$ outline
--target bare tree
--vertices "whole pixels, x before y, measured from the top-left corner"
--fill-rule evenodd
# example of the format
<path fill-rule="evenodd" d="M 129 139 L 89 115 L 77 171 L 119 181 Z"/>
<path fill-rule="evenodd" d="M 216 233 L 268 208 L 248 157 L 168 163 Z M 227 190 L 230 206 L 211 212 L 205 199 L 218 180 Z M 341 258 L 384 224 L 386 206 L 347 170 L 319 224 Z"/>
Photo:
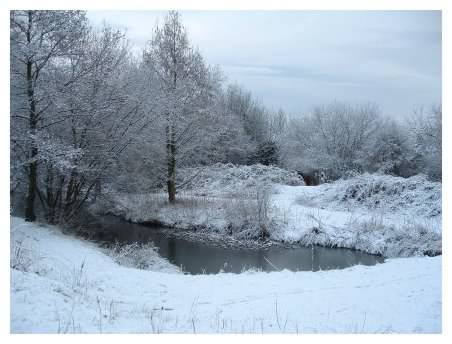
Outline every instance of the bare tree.
<path fill-rule="evenodd" d="M 379 111 L 375 105 L 368 104 L 353 106 L 336 102 L 328 106 L 315 108 L 312 114 L 304 116 L 300 119 L 292 120 L 290 127 L 290 140 L 295 148 L 296 154 L 288 154 L 288 159 L 294 158 L 299 168 L 306 168 L 311 169 L 324 168 L 333 169 L 338 175 L 350 170 L 361 170 L 366 158 L 366 151 L 376 132 L 380 118 Z M 297 167 L 292 164 L 292 169 Z"/>
<path fill-rule="evenodd" d="M 18 106 L 12 108 L 12 121 L 24 121 L 25 125 L 18 125 L 27 128 L 26 138 L 12 136 L 15 144 L 21 144 L 23 152 L 26 152 L 26 160 L 24 164 L 27 170 L 27 187 L 25 207 L 25 221 L 32 221 L 36 220 L 35 209 L 35 200 L 37 192 L 38 166 L 40 160 L 38 147 L 41 130 L 53 123 L 44 123 L 46 112 L 53 104 L 48 87 L 50 83 L 45 79 L 48 66 L 70 53 L 73 43 L 77 41 L 80 35 L 85 29 L 85 14 L 80 11 L 29 11 L 11 11 L 10 17 L 11 41 L 11 60 L 12 98 L 17 97 L 21 99 L 11 102 Z"/>
<path fill-rule="evenodd" d="M 59 66 L 58 75 L 62 86 L 59 93 L 61 103 L 56 112 L 68 115 L 68 119 L 53 128 L 52 137 L 54 141 L 61 141 L 80 154 L 73 157 L 70 165 L 59 166 L 52 160 L 47 165 L 48 177 L 44 182 L 46 188 L 45 199 L 50 221 L 57 215 L 67 220 L 74 216 L 94 191 L 99 189 L 110 168 L 131 141 L 142 122 L 141 110 L 141 100 L 136 98 L 133 90 L 135 80 L 130 72 L 134 68 L 128 64 L 128 52 L 123 33 L 105 27 L 99 32 L 89 32 L 81 43 L 80 54 L 74 54 L 68 57 L 64 65 Z"/>
<path fill-rule="evenodd" d="M 38 197 L 46 213 L 47 221 L 52 222 L 71 219 L 99 186 L 109 169 L 131 140 L 132 132 L 137 129 L 142 121 L 140 95 L 133 91 L 136 87 L 133 71 L 134 67 L 129 64 L 129 57 L 124 34 L 105 27 L 99 31 L 95 31 L 87 26 L 83 12 L 45 11 L 19 11 L 11 14 L 11 33 L 12 97 L 11 126 L 12 154 L 16 160 L 12 167 L 20 170 L 21 165 L 26 168 L 27 185 L 25 211 L 26 220 L 32 221 L 36 218 L 34 198 Z"/>
<path fill-rule="evenodd" d="M 176 199 L 176 167 L 185 154 L 197 146 L 196 141 L 202 139 L 204 133 L 199 129 L 210 116 L 209 108 L 218 88 L 219 76 L 206 66 L 199 52 L 190 46 L 186 31 L 180 20 L 180 14 L 171 10 L 165 19 L 163 26 L 155 29 L 154 36 L 145 52 L 145 62 L 157 76 L 159 83 L 159 93 L 154 100 L 155 108 L 162 120 L 165 139 L 167 189 L 169 202 L 173 203 Z"/>

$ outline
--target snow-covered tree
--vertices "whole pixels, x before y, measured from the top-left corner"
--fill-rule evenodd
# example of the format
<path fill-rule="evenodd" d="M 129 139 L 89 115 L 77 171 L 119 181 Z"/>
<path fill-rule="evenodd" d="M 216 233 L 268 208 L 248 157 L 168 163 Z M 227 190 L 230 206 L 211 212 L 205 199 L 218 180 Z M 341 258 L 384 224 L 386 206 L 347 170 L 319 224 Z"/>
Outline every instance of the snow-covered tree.
<path fill-rule="evenodd" d="M 237 124 L 242 127 L 247 139 L 241 141 L 247 147 L 240 147 L 242 152 L 247 152 L 248 155 L 246 160 L 252 164 L 255 160 L 259 149 L 266 145 L 272 144 L 276 145 L 276 149 L 280 152 L 280 147 L 283 142 L 281 140 L 285 134 L 287 123 L 287 118 L 285 113 L 281 109 L 275 113 L 269 110 L 252 97 L 252 93 L 235 84 L 228 86 L 225 92 L 224 99 L 224 104 L 227 110 L 235 117 Z"/>
<path fill-rule="evenodd" d="M 279 150 L 276 142 L 272 141 L 264 141 L 258 145 L 256 150 L 255 155 L 252 160 L 253 163 L 258 163 L 269 166 L 270 165 L 278 165 L 279 161 Z"/>
<path fill-rule="evenodd" d="M 193 151 L 202 147 L 204 141 L 208 136 L 202 128 L 208 127 L 207 123 L 212 122 L 211 107 L 219 89 L 219 77 L 217 73 L 206 65 L 200 53 L 190 45 L 185 27 L 181 23 L 180 15 L 174 11 L 170 11 L 162 27 L 157 27 L 147 49 L 144 54 L 146 65 L 157 75 L 159 86 L 158 94 L 154 95 L 154 109 L 159 115 L 159 123 L 155 125 L 160 127 L 164 134 L 164 141 L 166 160 L 166 179 L 169 203 L 176 202 L 176 171 L 177 165 L 184 162 Z"/>
<path fill-rule="evenodd" d="M 394 175 L 398 176 L 409 177 L 415 173 L 415 167 L 411 159 L 412 152 L 409 146 L 408 139 L 408 134 L 402 125 L 393 120 L 386 120 L 381 123 L 373 140 L 368 146 L 367 151 L 367 162 L 365 168 L 368 171 Z"/>
<path fill-rule="evenodd" d="M 127 50 L 123 33 L 105 27 L 99 32 L 91 31 L 85 37 L 80 48 L 80 54 L 72 54 L 58 71 L 62 86 L 59 94 L 61 102 L 57 112 L 69 114 L 69 119 L 61 123 L 53 132 L 54 140 L 62 140 L 71 147 L 83 153 L 75 159 L 73 164 L 62 171 L 55 170 L 54 166 L 47 166 L 54 169 L 53 174 L 59 174 L 60 181 L 52 184 L 50 179 L 46 183 L 50 198 L 45 196 L 48 210 L 53 211 L 58 210 L 65 219 L 70 219 L 89 197 L 96 188 L 98 189 L 108 174 L 108 169 L 113 165 L 127 145 L 131 142 L 133 134 L 141 123 L 140 100 L 133 96 L 134 80 L 131 76 Z"/>
<path fill-rule="evenodd" d="M 414 159 L 417 161 L 422 172 L 426 173 L 432 180 L 442 180 L 442 107 L 441 105 L 437 105 L 427 112 L 422 108 L 414 110 L 414 115 L 408 121 L 409 123 L 411 144 L 416 155 Z"/>
<path fill-rule="evenodd" d="M 343 103 L 336 102 L 326 106 L 317 107 L 312 113 L 291 121 L 289 138 L 290 144 L 285 146 L 285 155 L 286 165 L 302 170 L 320 169 L 331 169 L 339 176 L 349 171 L 361 171 L 365 163 L 368 146 L 374 137 L 380 122 L 379 111 L 375 105 L 367 104 L 353 106 Z"/>
<path fill-rule="evenodd" d="M 78 11 L 21 11 L 11 11 L 10 17 L 11 63 L 11 94 L 12 102 L 11 115 L 12 129 L 22 129 L 21 135 L 16 135 L 16 131 L 12 132 L 11 139 L 14 147 L 20 147 L 21 155 L 24 159 L 20 162 L 26 169 L 26 184 L 25 219 L 29 221 L 35 221 L 35 199 L 37 194 L 38 166 L 42 158 L 39 151 L 40 141 L 46 137 L 41 132 L 56 122 L 48 116 L 48 111 L 54 104 L 52 81 L 48 74 L 49 69 L 70 54 L 73 46 L 86 29 L 86 20 L 84 12 Z"/>
<path fill-rule="evenodd" d="M 14 11 L 11 15 L 11 63 L 12 105 L 11 114 L 12 170 L 25 172 L 12 179 L 12 190 L 17 190 L 20 183 L 25 184 L 20 191 L 26 193 L 25 216 L 28 221 L 36 219 L 34 198 L 38 197 L 49 222 L 70 219 L 82 206 L 108 173 L 108 170 L 131 140 L 131 132 L 136 130 L 142 119 L 140 111 L 141 99 L 137 96 L 129 62 L 129 57 L 123 33 L 105 27 L 97 32 L 88 26 L 83 12 L 63 11 Z"/>

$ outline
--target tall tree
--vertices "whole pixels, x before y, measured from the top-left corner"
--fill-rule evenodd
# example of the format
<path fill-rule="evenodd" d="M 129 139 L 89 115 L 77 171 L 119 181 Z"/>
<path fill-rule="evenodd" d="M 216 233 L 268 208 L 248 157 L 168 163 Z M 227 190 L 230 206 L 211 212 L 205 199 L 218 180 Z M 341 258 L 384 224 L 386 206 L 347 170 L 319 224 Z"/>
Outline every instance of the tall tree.
<path fill-rule="evenodd" d="M 163 26 L 155 29 L 153 38 L 144 54 L 146 64 L 157 75 L 159 83 L 159 94 L 156 98 L 155 106 L 162 120 L 165 140 L 164 141 L 166 156 L 166 180 L 169 203 L 176 202 L 176 168 L 179 160 L 183 160 L 183 156 L 193 150 L 206 133 L 199 129 L 209 121 L 210 112 L 209 108 L 218 88 L 219 76 L 205 64 L 199 52 L 190 45 L 185 27 L 182 25 L 179 13 L 171 10 L 166 17 Z"/>
<path fill-rule="evenodd" d="M 69 115 L 66 120 L 58 124 L 50 133 L 54 142 L 63 142 L 71 151 L 80 153 L 73 156 L 69 164 L 61 164 L 61 158 L 54 156 L 46 161 L 47 177 L 43 182 L 46 191 L 43 197 L 48 213 L 48 220 L 70 220 L 84 204 L 96 188 L 99 190 L 101 184 L 118 157 L 129 143 L 142 119 L 140 108 L 141 101 L 134 96 L 134 68 L 128 64 L 128 52 L 123 33 L 104 26 L 100 31 L 91 31 L 86 34 L 80 45 L 78 53 L 67 57 L 65 64 L 59 66 L 57 73 L 59 82 L 58 95 L 60 103 L 55 112 Z"/>
<path fill-rule="evenodd" d="M 84 12 L 78 11 L 29 11 L 11 11 L 10 17 L 11 43 L 11 76 L 12 80 L 11 97 L 18 97 L 20 100 L 13 100 L 12 104 L 16 105 L 11 111 L 12 121 L 24 121 L 23 125 L 19 124 L 27 129 L 26 138 L 12 138 L 16 145 L 20 140 L 22 149 L 26 154 L 24 164 L 26 168 L 27 182 L 27 187 L 25 205 L 25 221 L 32 221 L 36 220 L 35 209 L 35 201 L 37 193 L 38 167 L 40 161 L 39 150 L 39 143 L 41 130 L 52 125 L 52 121 L 45 121 L 47 110 L 54 104 L 49 87 L 51 83 L 46 78 L 46 73 L 49 66 L 70 53 L 72 46 L 79 39 L 80 35 L 85 29 L 86 18 Z"/>

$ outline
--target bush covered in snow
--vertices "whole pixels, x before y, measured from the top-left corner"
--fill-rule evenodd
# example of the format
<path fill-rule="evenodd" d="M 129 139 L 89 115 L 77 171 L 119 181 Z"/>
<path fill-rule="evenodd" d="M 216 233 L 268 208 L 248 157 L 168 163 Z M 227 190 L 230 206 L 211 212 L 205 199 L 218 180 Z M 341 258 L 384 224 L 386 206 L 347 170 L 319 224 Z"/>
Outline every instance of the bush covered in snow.
<path fill-rule="evenodd" d="M 181 272 L 178 268 L 168 262 L 163 258 L 158 255 L 158 250 L 152 243 L 144 244 L 134 243 L 126 245 L 121 245 L 118 243 L 111 247 L 107 250 L 107 254 L 113 257 L 113 258 L 119 265 L 146 270 L 172 272 Z"/>
<path fill-rule="evenodd" d="M 441 215 L 441 183 L 429 181 L 424 175 L 418 175 L 408 178 L 396 177 L 387 175 L 363 174 L 347 180 L 339 180 L 331 184 L 325 184 L 319 187 L 319 192 L 312 196 L 311 201 L 318 205 L 322 205 L 331 206 L 339 208 L 356 208 L 377 209 L 406 214 L 412 214 L 418 216 L 430 217 Z M 305 203 L 306 197 L 301 197 L 298 202 L 301 204 Z"/>
<path fill-rule="evenodd" d="M 249 166 L 245 165 L 224 164 L 218 163 L 210 166 L 180 169 L 178 183 L 183 190 L 188 190 L 193 194 L 202 196 L 207 195 L 214 196 L 219 194 L 228 195 L 234 195 L 239 192 L 242 193 L 262 185 L 268 185 L 273 183 L 294 186 L 305 185 L 302 177 L 293 171 L 288 171 L 275 166 L 267 166 L 259 164 Z"/>

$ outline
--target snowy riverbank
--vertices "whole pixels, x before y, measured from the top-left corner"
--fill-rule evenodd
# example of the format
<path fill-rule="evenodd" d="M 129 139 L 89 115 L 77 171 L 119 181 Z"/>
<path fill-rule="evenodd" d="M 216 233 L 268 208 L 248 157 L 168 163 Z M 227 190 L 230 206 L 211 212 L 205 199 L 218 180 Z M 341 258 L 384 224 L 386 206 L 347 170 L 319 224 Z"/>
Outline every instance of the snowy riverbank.
<path fill-rule="evenodd" d="M 184 275 L 169 267 L 166 261 L 156 262 L 156 269 L 166 271 L 146 271 L 120 266 L 93 244 L 63 234 L 56 228 L 26 223 L 21 219 L 12 217 L 11 222 L 11 235 L 12 255 L 17 268 L 11 270 L 11 329 L 13 333 L 46 332 L 83 332 L 218 333 L 282 332 L 293 333 L 354 333 L 358 332 L 435 333 L 441 332 L 441 256 L 390 259 L 385 263 L 370 267 L 357 266 L 343 270 L 316 272 L 283 272 L 204 275 Z"/>
<path fill-rule="evenodd" d="M 244 187 L 241 197 L 237 196 L 236 188 L 228 185 L 244 185 L 243 178 L 250 172 L 240 174 L 234 170 L 238 178 L 229 173 L 227 179 L 230 184 L 215 182 L 202 184 L 202 196 L 198 195 L 196 188 L 187 190 L 180 195 L 180 202 L 174 205 L 167 205 L 165 194 L 116 194 L 110 204 L 102 206 L 109 212 L 137 223 L 156 222 L 178 229 L 196 231 L 206 235 L 219 235 L 241 241 L 257 241 L 261 236 L 261 221 L 256 217 L 261 200 L 256 198 L 256 191 L 263 187 L 271 189 L 266 213 L 265 224 L 268 238 L 275 241 L 305 245 L 315 244 L 325 246 L 351 248 L 388 257 L 405 257 L 410 256 L 437 255 L 442 253 L 441 214 L 441 183 L 433 183 L 420 176 L 405 179 L 397 177 L 365 174 L 348 180 L 340 180 L 333 183 L 316 186 L 293 186 L 268 183 L 263 186 Z M 207 181 L 214 179 L 206 176 Z"/>

